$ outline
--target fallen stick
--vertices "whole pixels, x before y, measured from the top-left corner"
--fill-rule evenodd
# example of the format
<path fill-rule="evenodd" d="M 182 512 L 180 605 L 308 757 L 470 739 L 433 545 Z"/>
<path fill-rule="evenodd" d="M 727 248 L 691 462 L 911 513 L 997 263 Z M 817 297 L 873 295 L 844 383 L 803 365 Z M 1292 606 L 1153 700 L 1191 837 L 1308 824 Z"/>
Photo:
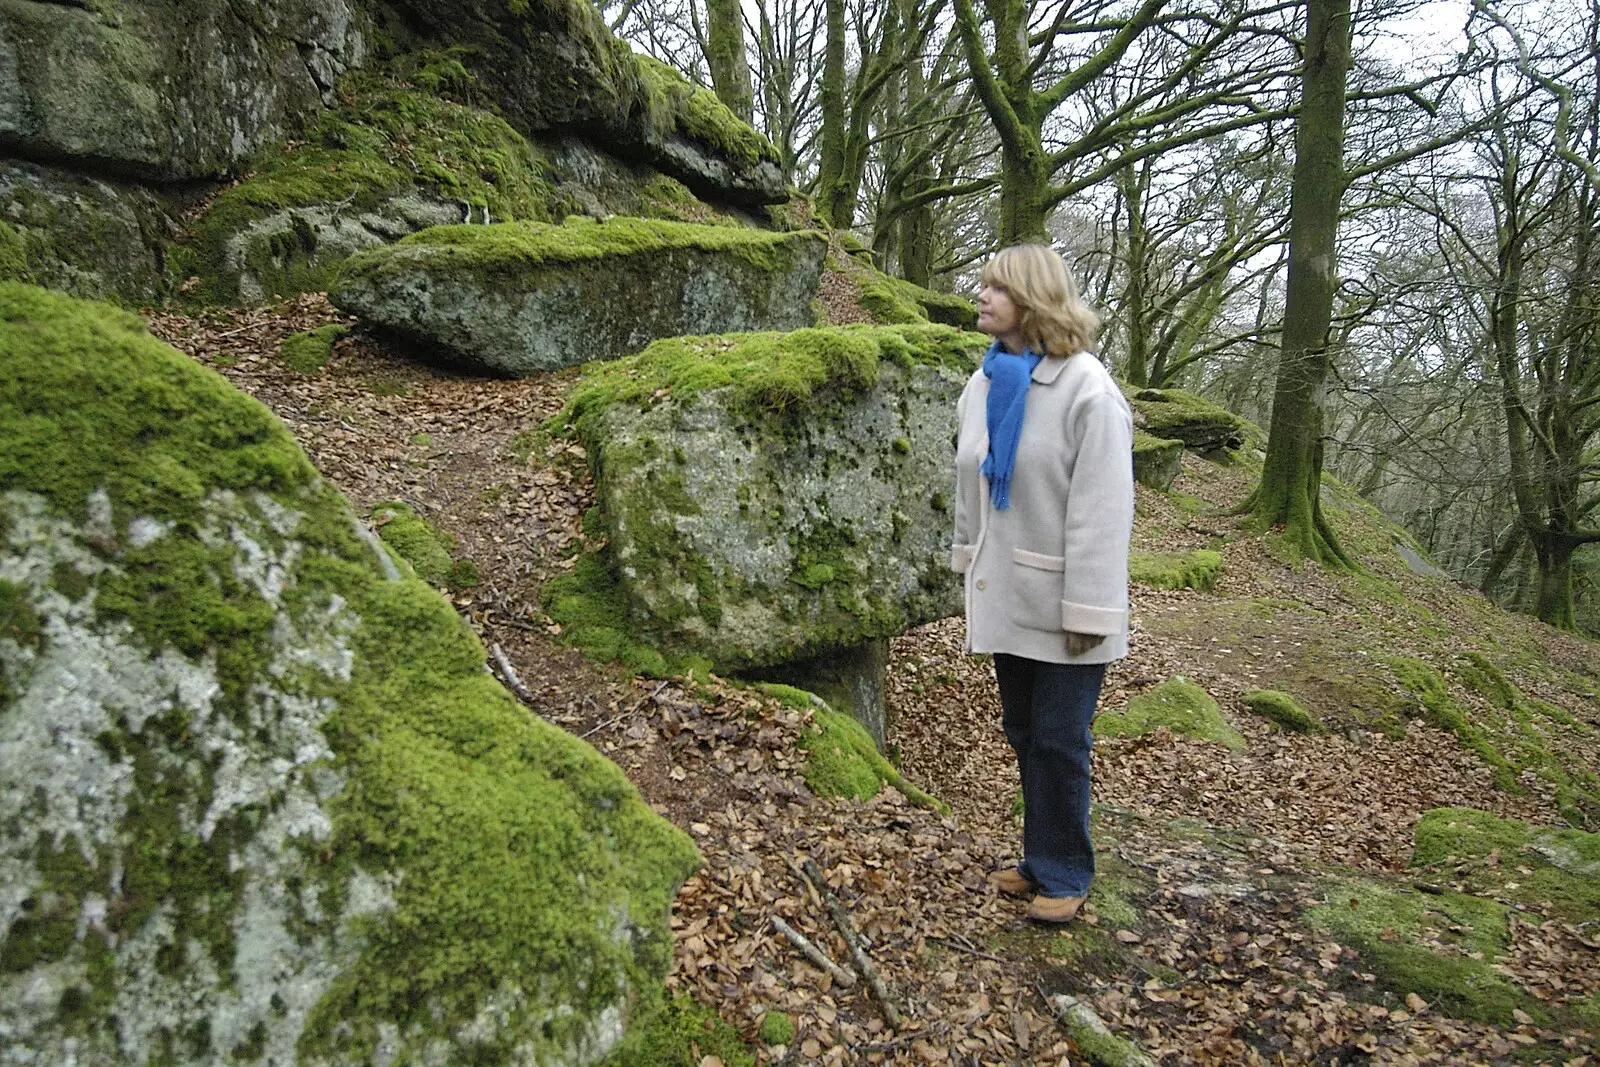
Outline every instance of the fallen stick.
<path fill-rule="evenodd" d="M 773 927 L 794 945 L 809 961 L 832 976 L 835 985 L 843 989 L 853 989 L 857 983 L 856 976 L 836 963 L 811 941 L 778 916 L 772 916 Z"/>
<path fill-rule="evenodd" d="M 803 863 L 802 868 L 808 879 L 814 883 L 817 892 L 821 895 L 834 922 L 851 953 L 852 960 L 878 1002 L 888 1025 L 894 1030 L 901 1029 L 903 1021 L 882 977 L 862 947 L 847 914 L 827 884 L 815 862 L 808 858 Z"/>
<path fill-rule="evenodd" d="M 1134 1043 L 1114 1034 L 1089 1005 L 1071 995 L 1060 994 L 1046 998 L 1057 1019 L 1077 1044 L 1081 1056 L 1098 1067 L 1157 1067 L 1156 1062 Z"/>
<path fill-rule="evenodd" d="M 537 713 L 536 702 L 531 693 L 525 686 L 499 644 L 494 642 L 491 646 L 491 651 L 500 669 L 501 674 L 507 685 L 520 700 Z"/>
<path fill-rule="evenodd" d="M 663 691 L 669 683 L 670 679 L 662 682 L 650 696 L 642 700 L 632 708 L 598 724 L 579 736 L 581 740 L 586 739 L 592 735 L 619 722 L 624 718 L 636 713 Z"/>

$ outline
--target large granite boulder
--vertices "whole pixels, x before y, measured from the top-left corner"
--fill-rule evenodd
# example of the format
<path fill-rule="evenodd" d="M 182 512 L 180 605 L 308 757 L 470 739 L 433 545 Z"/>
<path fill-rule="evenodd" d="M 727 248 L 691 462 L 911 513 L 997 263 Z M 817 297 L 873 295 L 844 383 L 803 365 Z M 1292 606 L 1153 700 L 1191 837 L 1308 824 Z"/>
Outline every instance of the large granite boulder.
<path fill-rule="evenodd" d="M 390 0 L 389 7 L 398 12 L 419 43 L 464 46 L 467 64 L 494 95 L 506 117 L 524 133 L 574 131 L 617 154 L 654 165 L 708 198 L 756 206 L 788 199 L 774 147 L 766 139 L 731 113 L 711 92 L 691 85 L 667 66 L 638 55 L 610 33 L 598 9 L 587 0 Z"/>
<path fill-rule="evenodd" d="M 287 150 L 264 158 L 248 178 L 218 193 L 193 225 L 193 237 L 179 254 L 182 268 L 200 279 L 201 295 L 214 301 L 252 303 L 327 288 L 343 262 L 358 252 L 380 247 L 420 230 L 437 225 L 548 218 L 554 191 L 543 154 L 499 116 L 449 100 L 393 75 L 359 72 L 340 80 L 338 106 L 322 113 L 310 130 Z M 431 82 L 432 71 L 412 72 L 418 82 Z"/>
<path fill-rule="evenodd" d="M 1136 428 L 1155 438 L 1181 441 L 1184 447 L 1205 454 L 1239 449 L 1245 444 L 1248 424 L 1243 419 L 1221 407 L 1194 394 L 1180 389 L 1124 389 L 1128 392 Z"/>
<path fill-rule="evenodd" d="M 672 654 L 699 656 L 726 670 L 746 670 L 817 657 L 961 612 L 961 583 L 949 569 L 951 461 L 956 399 L 987 344 L 986 337 L 936 325 L 810 329 L 791 333 L 672 339 L 657 343 L 636 357 L 592 368 L 574 391 L 568 414 L 589 451 L 612 568 L 626 598 L 630 624 Z"/>
<path fill-rule="evenodd" d="M 79 175 L 62 169 L 0 159 L 0 281 L 27 281 L 83 297 L 154 301 L 167 290 L 165 244 L 174 225 L 164 205 L 148 191 L 125 183 Z"/>
<path fill-rule="evenodd" d="M 351 0 L 262 0 L 246 5 L 207 0 L 120 0 L 116 3 L 73 3 L 0 0 L 0 150 L 22 158 L 157 182 L 172 182 L 220 176 L 236 170 L 254 153 L 296 131 L 317 110 L 340 72 L 361 62 L 366 49 L 360 6 Z"/>
<path fill-rule="evenodd" d="M 634 352 L 658 338 L 723 331 L 788 330 L 809 325 L 826 245 L 821 235 L 624 218 L 603 221 L 574 217 L 559 225 L 528 223 L 440 227 L 349 259 L 329 294 L 336 305 L 414 343 L 419 349 L 498 374 L 518 376 Z"/>
<path fill-rule="evenodd" d="M 691 843 L 646 807 L 619 770 L 581 742 L 531 715 L 485 673 L 483 649 L 448 604 L 388 555 L 263 407 L 144 333 L 135 316 L 15 284 L 0 285 L 0 1063 L 592 1063 L 618 1042 L 636 1007 L 656 1001 L 670 954 L 667 907 L 697 859 Z"/>

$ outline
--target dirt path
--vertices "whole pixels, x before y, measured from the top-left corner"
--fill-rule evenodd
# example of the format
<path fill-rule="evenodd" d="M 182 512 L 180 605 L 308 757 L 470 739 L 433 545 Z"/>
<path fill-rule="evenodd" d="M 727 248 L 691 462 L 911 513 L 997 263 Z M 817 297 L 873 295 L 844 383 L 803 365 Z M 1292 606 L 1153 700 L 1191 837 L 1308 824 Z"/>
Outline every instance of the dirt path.
<path fill-rule="evenodd" d="M 487 641 L 504 646 L 544 717 L 592 742 L 625 769 L 654 808 L 696 837 L 707 863 L 680 893 L 673 920 L 678 944 L 670 984 L 695 995 L 752 1038 L 766 1008 L 790 1011 L 799 1031 L 790 1046 L 760 1050 L 764 1063 L 1062 1064 L 1079 1062 L 1040 994 L 1066 990 L 1088 997 L 1104 1019 L 1168 1063 L 1502 1063 L 1527 1042 L 1583 1064 L 1575 1039 L 1527 1024 L 1505 1034 L 1378 996 L 1358 957 L 1295 921 L 1320 899 L 1312 873 L 1329 861 L 1378 872 L 1405 866 L 1416 816 L 1433 806 L 1494 804 L 1501 813 L 1548 822 L 1549 798 L 1495 793 L 1490 772 L 1447 733 L 1413 722 L 1394 740 L 1347 722 L 1334 737 L 1285 736 L 1243 712 L 1237 697 L 1308 661 L 1344 663 L 1359 676 L 1361 641 L 1382 639 L 1340 582 L 1282 567 L 1241 543 L 1218 594 L 1136 592 L 1133 654 L 1107 676 L 1108 707 L 1179 672 L 1205 685 L 1248 741 L 1241 754 L 1164 733 L 1100 746 L 1096 767 L 1105 888 L 1086 923 L 1064 933 L 1027 927 L 1016 904 L 994 897 L 982 880 L 1016 848 L 1016 772 L 1002 736 L 988 665 L 962 652 L 959 621 L 929 626 L 895 640 L 889 695 L 903 770 L 954 808 L 949 818 L 910 806 L 891 789 L 867 804 L 812 797 L 793 749 L 803 715 L 728 684 L 698 689 L 626 678 L 563 647 L 536 605 L 539 583 L 571 565 L 592 490 L 580 449 L 537 430 L 559 407 L 572 373 L 510 383 L 454 376 L 405 361 L 357 334 L 340 341 L 328 366 L 307 376 L 286 369 L 274 355 L 283 335 L 337 318 L 323 300 L 308 297 L 278 310 L 222 314 L 207 322 L 159 314 L 153 330 L 270 405 L 359 510 L 400 498 L 458 540 L 483 582 L 453 599 Z M 826 916 L 795 870 L 803 857 L 815 858 L 849 908 L 909 1023 L 894 1034 L 865 992 L 842 993 L 770 932 L 777 914 L 843 956 Z M 1600 987 L 1600 965 L 1578 936 L 1533 916 L 1515 927 L 1510 969 L 1555 975 L 1564 988 Z M 1187 549 L 1209 543 L 1225 519 L 1197 520 L 1156 495 L 1141 498 L 1141 548 Z M 1245 489 L 1243 477 L 1195 468 L 1178 487 L 1224 506 Z M 1177 835 L 1174 818 L 1250 829 L 1221 832 L 1196 822 Z M 1257 617 L 1263 600 L 1283 609 L 1264 626 Z"/>

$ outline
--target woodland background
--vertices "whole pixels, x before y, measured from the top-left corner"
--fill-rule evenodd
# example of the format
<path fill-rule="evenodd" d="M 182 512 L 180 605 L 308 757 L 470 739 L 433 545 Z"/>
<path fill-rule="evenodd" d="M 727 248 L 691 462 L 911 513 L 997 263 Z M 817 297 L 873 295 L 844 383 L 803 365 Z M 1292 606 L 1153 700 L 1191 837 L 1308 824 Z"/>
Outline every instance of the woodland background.
<path fill-rule="evenodd" d="M 1587 0 L 1540 3 L 1288 2 L 910 0 L 612 0 L 601 8 L 618 35 L 709 88 L 777 145 L 786 179 L 807 192 L 822 219 L 858 235 L 885 270 L 934 289 L 971 291 L 977 265 L 1003 243 L 1048 238 L 1066 253 L 1089 300 L 1104 312 L 1103 356 L 1133 385 L 1195 389 L 1264 426 L 1277 418 L 1259 515 L 1286 528 L 1309 555 L 1343 562 L 1308 488 L 1323 468 L 1349 483 L 1413 534 L 1443 569 L 1505 604 L 1566 628 L 1600 629 L 1600 558 L 1594 554 L 1600 373 L 1595 244 L 1600 175 L 1600 4 Z M 1298 233 L 1305 266 L 1298 294 L 1290 238 Z"/>

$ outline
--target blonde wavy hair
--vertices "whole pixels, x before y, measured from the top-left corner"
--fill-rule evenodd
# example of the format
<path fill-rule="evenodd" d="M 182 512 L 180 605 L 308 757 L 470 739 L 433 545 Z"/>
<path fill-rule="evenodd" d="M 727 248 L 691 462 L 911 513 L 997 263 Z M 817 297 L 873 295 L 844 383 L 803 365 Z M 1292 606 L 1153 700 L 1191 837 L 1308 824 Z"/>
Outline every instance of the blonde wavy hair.
<path fill-rule="evenodd" d="M 998 287 L 1007 293 L 1019 311 L 1018 331 L 1031 350 L 1050 356 L 1069 357 L 1079 352 L 1092 350 L 1100 322 L 1098 315 L 1081 300 L 1077 287 L 1061 256 L 1043 244 L 1023 244 L 1004 248 L 982 268 L 981 285 Z"/>

